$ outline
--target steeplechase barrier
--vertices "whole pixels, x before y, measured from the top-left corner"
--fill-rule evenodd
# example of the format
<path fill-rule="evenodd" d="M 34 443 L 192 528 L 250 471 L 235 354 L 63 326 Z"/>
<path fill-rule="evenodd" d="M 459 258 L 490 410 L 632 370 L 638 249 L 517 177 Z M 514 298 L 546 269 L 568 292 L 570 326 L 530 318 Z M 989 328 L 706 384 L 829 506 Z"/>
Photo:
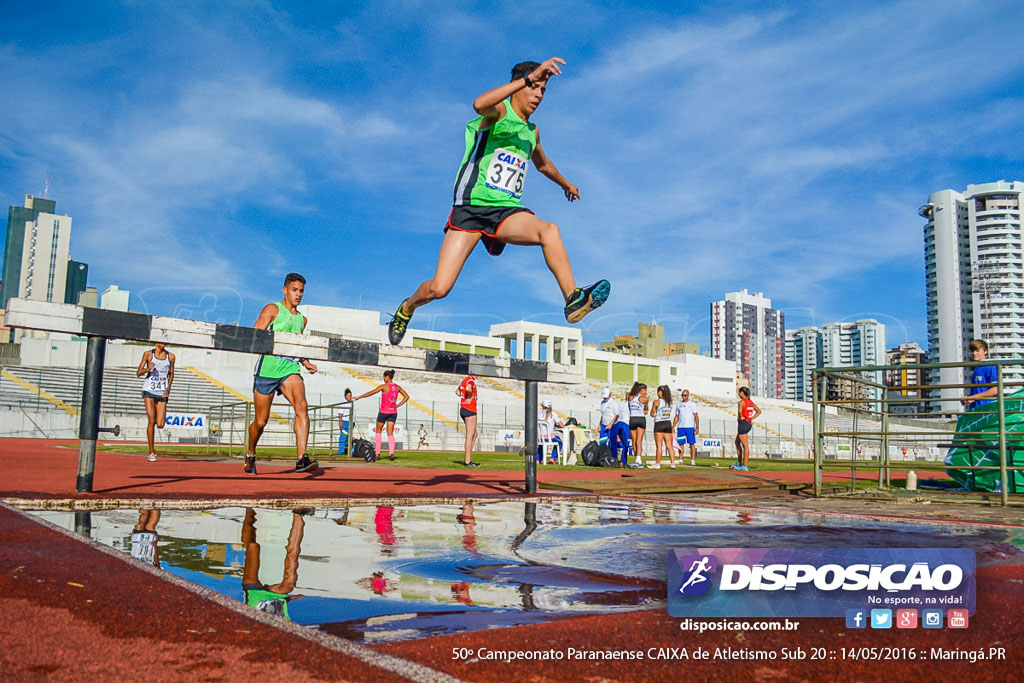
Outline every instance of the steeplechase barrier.
<path fill-rule="evenodd" d="M 535 453 L 537 449 L 538 384 L 543 382 L 569 384 L 578 382 L 578 374 L 566 366 L 546 362 L 390 345 L 382 343 L 330 338 L 209 322 L 22 299 L 9 299 L 5 324 L 11 328 L 66 333 L 87 338 L 87 344 L 79 434 L 79 458 L 76 491 L 92 492 L 97 437 L 100 431 L 100 404 L 106 343 L 109 338 L 251 354 L 266 354 L 348 364 L 524 381 L 525 491 L 533 494 L 537 490 Z"/>

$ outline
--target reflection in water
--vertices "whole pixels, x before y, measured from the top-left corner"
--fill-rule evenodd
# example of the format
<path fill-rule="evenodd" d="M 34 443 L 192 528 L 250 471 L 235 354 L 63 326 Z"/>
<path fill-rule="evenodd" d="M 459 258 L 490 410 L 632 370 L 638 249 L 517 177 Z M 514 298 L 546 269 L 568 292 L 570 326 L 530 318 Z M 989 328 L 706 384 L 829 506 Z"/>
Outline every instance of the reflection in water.
<path fill-rule="evenodd" d="M 265 584 L 260 581 L 261 546 L 256 540 L 256 512 L 251 508 L 246 508 L 242 529 L 241 540 L 245 547 L 242 581 L 243 601 L 248 605 L 266 613 L 277 615 L 289 620 L 288 603 L 305 596 L 300 594 L 292 595 L 298 579 L 299 554 L 305 526 L 303 515 L 311 513 L 311 510 L 297 510 L 292 513 L 291 525 L 285 547 L 282 581 L 272 584 Z"/>
<path fill-rule="evenodd" d="M 678 547 L 885 547 L 897 529 L 903 547 L 969 547 L 977 551 L 979 564 L 1023 557 L 1024 533 L 1019 529 L 805 517 L 793 513 L 747 512 L 691 507 L 670 503 L 611 500 L 595 504 L 561 500 L 552 502 L 506 502 L 471 505 L 351 506 L 346 508 L 293 511 L 229 508 L 195 511 L 114 510 L 81 514 L 46 512 L 36 514 L 70 528 L 91 531 L 92 537 L 157 565 L 181 577 L 261 609 L 361 642 L 385 642 L 436 634 L 539 622 L 570 614 L 620 612 L 664 606 L 667 550 Z"/>
<path fill-rule="evenodd" d="M 156 530 L 161 514 L 160 510 L 150 509 L 140 509 L 138 521 L 134 527 L 130 539 L 130 554 L 134 558 L 160 568 L 158 547 L 159 535 Z"/>

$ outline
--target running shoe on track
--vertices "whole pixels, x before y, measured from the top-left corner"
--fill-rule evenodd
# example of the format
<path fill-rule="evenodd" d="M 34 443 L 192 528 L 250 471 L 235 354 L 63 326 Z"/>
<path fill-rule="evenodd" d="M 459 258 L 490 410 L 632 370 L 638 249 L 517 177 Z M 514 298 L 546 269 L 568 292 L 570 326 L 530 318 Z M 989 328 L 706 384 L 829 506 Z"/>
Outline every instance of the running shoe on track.
<path fill-rule="evenodd" d="M 244 472 L 248 475 L 257 475 L 256 464 L 256 460 L 255 456 L 246 456 L 245 459 Z"/>
<path fill-rule="evenodd" d="M 604 304 L 610 293 L 611 286 L 607 280 L 601 280 L 584 289 L 576 288 L 568 298 L 564 310 L 564 314 L 567 321 L 573 324 L 579 322 L 588 313 Z"/>
<path fill-rule="evenodd" d="M 407 300 L 400 304 L 388 326 L 388 332 L 389 340 L 392 345 L 399 345 L 404 337 L 408 324 L 411 319 L 411 314 L 404 314 L 403 307 Z"/>
<path fill-rule="evenodd" d="M 296 473 L 311 472 L 318 470 L 318 461 L 309 458 L 308 454 L 304 454 L 301 459 L 297 461 L 294 470 Z"/>

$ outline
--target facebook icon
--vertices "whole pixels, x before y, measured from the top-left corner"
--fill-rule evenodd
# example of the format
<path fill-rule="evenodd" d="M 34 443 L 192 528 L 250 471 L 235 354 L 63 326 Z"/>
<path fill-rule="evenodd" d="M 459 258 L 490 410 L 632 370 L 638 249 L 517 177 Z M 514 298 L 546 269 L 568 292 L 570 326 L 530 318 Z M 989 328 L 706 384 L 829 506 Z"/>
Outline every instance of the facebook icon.
<path fill-rule="evenodd" d="M 866 610 L 862 609 L 846 609 L 846 628 L 859 629 L 866 628 Z"/>

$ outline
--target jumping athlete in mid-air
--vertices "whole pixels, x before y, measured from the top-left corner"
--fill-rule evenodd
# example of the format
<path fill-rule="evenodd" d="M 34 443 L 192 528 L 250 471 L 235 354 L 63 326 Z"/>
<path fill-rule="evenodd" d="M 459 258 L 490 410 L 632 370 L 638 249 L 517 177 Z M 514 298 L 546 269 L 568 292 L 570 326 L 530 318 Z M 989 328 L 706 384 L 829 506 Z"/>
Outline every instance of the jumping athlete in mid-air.
<path fill-rule="evenodd" d="M 570 262 L 557 225 L 540 219 L 520 203 L 529 163 L 531 159 L 538 171 L 561 187 L 567 200 L 571 202 L 580 198 L 579 188 L 565 178 L 545 154 L 537 128 L 529 119 L 543 100 L 549 78 L 561 73 L 562 58 L 553 57 L 540 64 L 528 61 L 517 64 L 512 71 L 512 80 L 477 97 L 473 105 L 479 116 L 467 124 L 465 153 L 455 181 L 453 208 L 448 219 L 435 273 L 432 279 L 423 282 L 414 293 L 400 304 L 389 326 L 389 342 L 400 344 L 414 311 L 422 305 L 447 296 L 474 247 L 481 241 L 491 255 L 498 256 L 507 244 L 541 246 L 546 263 L 556 280 L 565 301 L 564 314 L 568 322 L 575 323 L 604 303 L 610 292 L 610 283 L 604 279 L 584 288 L 577 287 Z"/>

